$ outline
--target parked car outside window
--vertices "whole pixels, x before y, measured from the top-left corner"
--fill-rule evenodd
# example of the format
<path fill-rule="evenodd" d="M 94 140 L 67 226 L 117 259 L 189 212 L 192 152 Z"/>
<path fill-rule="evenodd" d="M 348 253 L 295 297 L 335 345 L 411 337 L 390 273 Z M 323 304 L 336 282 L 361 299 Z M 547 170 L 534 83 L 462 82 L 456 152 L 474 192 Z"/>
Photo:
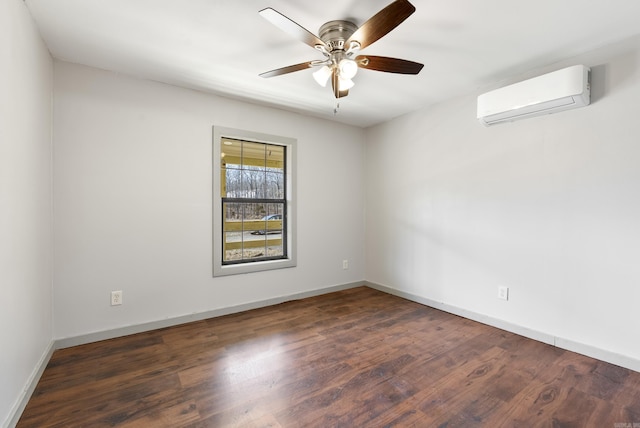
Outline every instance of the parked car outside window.
<path fill-rule="evenodd" d="M 280 234 L 282 230 L 257 230 L 250 233 L 254 235 L 276 234 Z M 261 219 L 262 221 L 275 220 L 281 220 L 283 215 L 279 214 L 273 214 L 271 215 L 265 216 Z"/>

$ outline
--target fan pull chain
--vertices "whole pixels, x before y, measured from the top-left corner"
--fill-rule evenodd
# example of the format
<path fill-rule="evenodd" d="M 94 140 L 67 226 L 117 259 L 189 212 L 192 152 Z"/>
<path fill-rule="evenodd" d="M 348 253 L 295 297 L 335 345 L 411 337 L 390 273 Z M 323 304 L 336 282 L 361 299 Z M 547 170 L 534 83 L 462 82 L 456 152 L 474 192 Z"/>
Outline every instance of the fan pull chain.
<path fill-rule="evenodd" d="M 333 112 L 335 116 L 336 115 L 337 115 L 340 105 L 339 102 L 337 102 Z"/>

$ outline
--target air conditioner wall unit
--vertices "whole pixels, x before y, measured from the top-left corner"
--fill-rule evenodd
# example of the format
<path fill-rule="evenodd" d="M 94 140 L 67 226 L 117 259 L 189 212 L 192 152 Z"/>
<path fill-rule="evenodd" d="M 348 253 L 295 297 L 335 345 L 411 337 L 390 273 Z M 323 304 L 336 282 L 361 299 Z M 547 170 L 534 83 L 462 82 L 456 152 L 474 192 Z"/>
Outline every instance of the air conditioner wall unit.
<path fill-rule="evenodd" d="M 575 65 L 485 93 L 479 96 L 477 100 L 477 117 L 480 122 L 487 126 L 505 122 L 586 106 L 590 104 L 590 68 L 583 65 Z"/>

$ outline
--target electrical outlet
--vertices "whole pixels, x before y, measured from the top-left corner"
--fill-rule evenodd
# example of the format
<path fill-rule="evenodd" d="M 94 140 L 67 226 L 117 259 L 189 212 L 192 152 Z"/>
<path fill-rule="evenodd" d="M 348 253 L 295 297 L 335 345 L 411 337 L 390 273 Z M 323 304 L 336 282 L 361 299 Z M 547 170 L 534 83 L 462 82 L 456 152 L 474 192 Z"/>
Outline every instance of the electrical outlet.
<path fill-rule="evenodd" d="M 508 300 L 509 296 L 509 288 L 504 286 L 500 286 L 499 288 L 498 286 L 498 298 L 504 300 Z"/>
<path fill-rule="evenodd" d="M 122 304 L 122 293 L 124 293 L 120 290 L 118 291 L 112 291 L 111 294 L 111 306 L 120 305 Z"/>
<path fill-rule="evenodd" d="M 349 268 L 349 262 L 346 258 L 344 261 L 343 259 L 343 269 L 345 269 L 345 270 Z"/>

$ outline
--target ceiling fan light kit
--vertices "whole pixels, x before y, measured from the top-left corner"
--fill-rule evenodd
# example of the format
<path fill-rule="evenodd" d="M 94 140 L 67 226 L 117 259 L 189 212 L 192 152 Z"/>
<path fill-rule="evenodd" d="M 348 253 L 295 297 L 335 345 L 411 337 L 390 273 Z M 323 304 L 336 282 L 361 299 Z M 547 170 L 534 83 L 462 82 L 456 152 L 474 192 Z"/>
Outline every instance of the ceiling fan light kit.
<path fill-rule="evenodd" d="M 327 22 L 320 27 L 318 37 L 290 19 L 271 8 L 262 9 L 259 14 L 284 31 L 324 54 L 324 60 L 314 60 L 261 73 L 260 76 L 267 78 L 315 67 L 321 67 L 312 74 L 318 84 L 325 87 L 331 78 L 333 93 L 336 98 L 347 96 L 349 91 L 355 84 L 353 80 L 359 68 L 402 74 L 418 74 L 423 67 L 423 64 L 401 59 L 377 56 L 358 55 L 359 51 L 376 41 L 391 31 L 406 19 L 415 11 L 415 7 L 406 0 L 395 0 L 359 27 L 352 22 L 343 20 L 335 20 Z"/>
<path fill-rule="evenodd" d="M 324 65 L 312 74 L 314 78 L 319 85 L 323 87 L 326 87 L 328 81 L 331 76 L 332 72 L 332 70 L 326 65 Z"/>
<path fill-rule="evenodd" d="M 358 66 L 356 62 L 352 59 L 348 58 L 344 58 L 338 63 L 339 73 L 340 77 L 344 79 L 352 79 L 357 74 Z"/>
<path fill-rule="evenodd" d="M 346 79 L 339 77 L 338 86 L 338 88 L 340 92 L 347 91 L 352 88 L 354 84 L 353 80 L 349 79 Z"/>

